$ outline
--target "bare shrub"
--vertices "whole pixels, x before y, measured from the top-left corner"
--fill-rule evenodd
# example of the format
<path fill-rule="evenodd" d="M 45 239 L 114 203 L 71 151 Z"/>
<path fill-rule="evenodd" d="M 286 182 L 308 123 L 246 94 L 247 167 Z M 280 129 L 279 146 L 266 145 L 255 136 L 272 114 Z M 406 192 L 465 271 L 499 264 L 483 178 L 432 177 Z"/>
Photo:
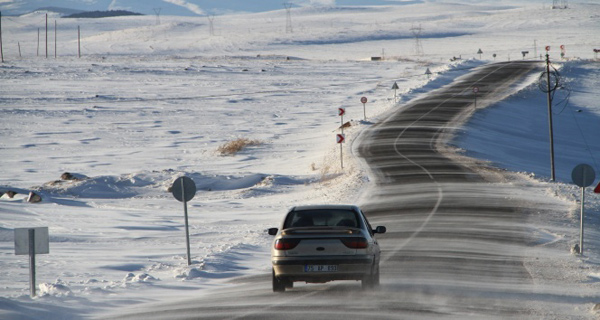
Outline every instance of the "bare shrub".
<path fill-rule="evenodd" d="M 218 147 L 217 151 L 222 155 L 233 155 L 237 153 L 246 147 L 251 146 L 259 145 L 262 143 L 258 140 L 254 140 L 246 138 L 238 138 L 238 139 L 224 143 L 224 144 Z"/>

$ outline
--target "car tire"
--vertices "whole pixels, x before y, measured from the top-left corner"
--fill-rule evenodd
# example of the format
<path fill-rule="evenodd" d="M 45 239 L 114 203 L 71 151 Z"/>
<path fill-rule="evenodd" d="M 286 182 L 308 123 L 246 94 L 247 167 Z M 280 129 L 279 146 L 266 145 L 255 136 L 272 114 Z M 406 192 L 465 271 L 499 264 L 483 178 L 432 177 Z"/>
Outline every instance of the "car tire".
<path fill-rule="evenodd" d="M 379 267 L 378 265 L 374 265 L 371 270 L 371 273 L 363 278 L 361 282 L 362 288 L 365 290 L 371 290 L 379 286 L 380 282 L 380 278 Z"/>
<path fill-rule="evenodd" d="M 275 273 L 273 269 L 272 274 L 272 286 L 273 292 L 284 292 L 286 288 L 286 281 L 275 276 Z"/>

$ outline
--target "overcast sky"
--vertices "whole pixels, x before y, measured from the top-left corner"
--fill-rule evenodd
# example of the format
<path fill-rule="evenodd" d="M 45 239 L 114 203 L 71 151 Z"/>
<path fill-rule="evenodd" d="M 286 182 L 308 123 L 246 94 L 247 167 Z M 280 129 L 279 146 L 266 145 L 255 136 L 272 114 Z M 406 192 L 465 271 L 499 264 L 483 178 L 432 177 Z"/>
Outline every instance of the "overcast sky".
<path fill-rule="evenodd" d="M 283 9 L 283 0 L 0 0 L 0 10 L 5 14 L 10 15 L 27 13 L 43 7 L 57 7 L 90 11 L 99 10 L 127 10 L 147 14 L 154 14 L 154 9 L 160 8 L 161 14 L 172 15 L 192 15 L 221 14 L 235 12 L 256 12 Z M 380 5 L 400 2 L 404 3 L 418 3 L 430 0 L 305 0 L 290 0 L 297 6 L 324 6 L 347 5 Z"/>

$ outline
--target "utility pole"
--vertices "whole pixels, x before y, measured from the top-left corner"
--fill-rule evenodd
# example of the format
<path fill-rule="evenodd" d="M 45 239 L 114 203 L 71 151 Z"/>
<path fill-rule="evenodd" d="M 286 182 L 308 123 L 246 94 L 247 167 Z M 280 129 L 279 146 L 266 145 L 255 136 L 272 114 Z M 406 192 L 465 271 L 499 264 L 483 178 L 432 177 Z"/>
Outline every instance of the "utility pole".
<path fill-rule="evenodd" d="M 549 46 L 545 48 L 547 52 L 546 55 L 546 73 L 547 89 L 548 111 L 550 143 L 551 167 L 551 181 L 555 182 L 555 170 L 554 153 L 553 132 L 552 109 L 552 91 L 557 88 L 551 88 L 550 77 L 550 69 L 549 50 Z"/>
<path fill-rule="evenodd" d="M 156 25 L 160 25 L 160 17 L 159 19 L 160 13 L 162 8 L 153 8 L 154 11 L 156 16 Z"/>
<path fill-rule="evenodd" d="M 418 26 L 420 27 L 414 27 L 414 26 L 410 29 L 412 32 L 415 38 L 415 54 L 418 56 L 423 56 L 424 52 L 422 44 L 420 38 L 422 31 L 421 25 Z"/>
<path fill-rule="evenodd" d="M 215 35 L 214 26 L 214 15 L 207 15 L 207 18 L 209 22 L 209 34 L 210 36 L 214 36 Z"/>
<path fill-rule="evenodd" d="M 293 33 L 292 23 L 291 16 L 291 9 L 293 4 L 289 2 L 287 2 L 283 4 L 286 10 L 286 33 Z"/>

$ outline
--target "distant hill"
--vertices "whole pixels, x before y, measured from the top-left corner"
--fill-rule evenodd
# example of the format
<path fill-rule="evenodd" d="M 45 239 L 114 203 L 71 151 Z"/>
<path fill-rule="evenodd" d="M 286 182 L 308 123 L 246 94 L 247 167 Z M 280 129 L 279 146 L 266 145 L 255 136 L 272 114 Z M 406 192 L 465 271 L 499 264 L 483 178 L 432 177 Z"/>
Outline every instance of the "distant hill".
<path fill-rule="evenodd" d="M 43 8 L 39 8 L 36 10 L 34 11 L 45 11 L 54 12 L 58 13 L 62 15 L 70 15 L 77 14 L 83 12 L 83 10 L 79 10 L 66 8 L 58 7 L 41 7 Z"/>
<path fill-rule="evenodd" d="M 106 17 L 127 16 L 138 16 L 144 14 L 121 10 L 111 10 L 107 11 L 99 11 L 81 12 L 68 15 L 63 18 L 102 18 Z"/>

